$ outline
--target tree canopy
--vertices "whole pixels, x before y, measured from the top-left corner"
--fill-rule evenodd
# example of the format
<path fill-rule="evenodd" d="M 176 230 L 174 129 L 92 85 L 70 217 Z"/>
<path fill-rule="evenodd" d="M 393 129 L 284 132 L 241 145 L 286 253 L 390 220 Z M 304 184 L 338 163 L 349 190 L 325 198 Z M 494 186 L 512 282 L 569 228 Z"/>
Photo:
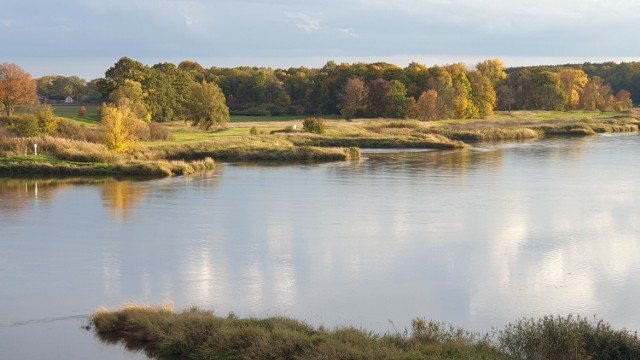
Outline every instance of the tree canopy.
<path fill-rule="evenodd" d="M 36 82 L 32 79 L 31 74 L 25 71 L 18 65 L 11 63 L 2 63 L 0 66 L 0 100 L 8 117 L 14 113 L 16 105 L 32 104 L 36 102 L 37 97 L 36 88 Z"/>

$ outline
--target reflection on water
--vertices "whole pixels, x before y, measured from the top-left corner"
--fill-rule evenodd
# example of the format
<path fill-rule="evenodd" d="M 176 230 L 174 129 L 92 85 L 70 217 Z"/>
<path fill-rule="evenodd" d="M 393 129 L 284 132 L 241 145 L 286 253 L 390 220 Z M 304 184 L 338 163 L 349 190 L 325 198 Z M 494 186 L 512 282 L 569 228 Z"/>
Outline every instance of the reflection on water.
<path fill-rule="evenodd" d="M 147 190 L 146 186 L 142 186 L 132 181 L 115 181 L 106 183 L 101 186 L 102 196 L 104 202 L 104 206 L 110 210 L 110 213 L 114 219 L 123 220 L 127 217 L 128 212 L 143 198 Z"/>
<path fill-rule="evenodd" d="M 46 186 L 38 182 L 38 199 L 32 181 L 0 186 L 0 282 L 12 291 L 0 293 L 0 348 L 19 359 L 17 345 L 27 340 L 19 330 L 1 327 L 8 323 L 89 313 L 99 306 L 117 307 L 127 301 L 157 304 L 171 301 L 177 308 L 198 305 L 223 313 L 233 311 L 242 316 L 284 314 L 331 326 L 346 323 L 379 331 L 393 331 L 387 320 L 404 327 L 413 317 L 423 316 L 486 332 L 523 316 L 576 313 L 588 316 L 597 314 L 618 327 L 640 329 L 640 319 L 629 314 L 639 293 L 640 266 L 635 255 L 640 252 L 640 190 L 634 185 L 640 173 L 639 143 L 636 134 L 491 145 L 458 151 L 368 152 L 362 161 L 281 166 L 219 165 L 214 174 L 139 182 L 132 181 Z M 85 347 L 101 346 L 84 337 Z"/>

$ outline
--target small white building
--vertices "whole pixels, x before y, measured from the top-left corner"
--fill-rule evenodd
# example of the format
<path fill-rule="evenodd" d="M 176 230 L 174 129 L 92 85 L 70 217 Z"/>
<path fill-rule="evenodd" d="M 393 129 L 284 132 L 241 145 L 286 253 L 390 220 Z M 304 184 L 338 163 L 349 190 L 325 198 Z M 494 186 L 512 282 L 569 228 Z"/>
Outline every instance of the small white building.
<path fill-rule="evenodd" d="M 65 104 L 70 104 L 74 103 L 74 99 L 72 97 L 68 96 L 67 96 L 64 101 Z"/>

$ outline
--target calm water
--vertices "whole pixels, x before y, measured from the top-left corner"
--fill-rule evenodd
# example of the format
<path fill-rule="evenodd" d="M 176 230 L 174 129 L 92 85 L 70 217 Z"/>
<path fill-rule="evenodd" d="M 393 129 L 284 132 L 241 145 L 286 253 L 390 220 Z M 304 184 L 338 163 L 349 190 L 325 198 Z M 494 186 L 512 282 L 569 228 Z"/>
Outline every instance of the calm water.
<path fill-rule="evenodd" d="M 101 306 L 115 308 L 130 301 L 146 304 L 173 303 L 176 308 L 198 305 L 226 315 L 230 310 L 241 316 L 286 315 L 329 326 L 351 324 L 382 332 L 393 331 L 390 320 L 401 330 L 417 315 L 484 332 L 524 316 L 570 313 L 602 317 L 617 327 L 640 329 L 637 300 L 640 296 L 640 187 L 640 137 L 635 134 L 483 146 L 471 150 L 391 153 L 371 152 L 362 161 L 311 165 L 266 166 L 220 164 L 212 174 L 147 181 L 0 181 L 0 359 L 141 359 L 145 356 L 103 344 L 82 328 L 87 315 Z"/>

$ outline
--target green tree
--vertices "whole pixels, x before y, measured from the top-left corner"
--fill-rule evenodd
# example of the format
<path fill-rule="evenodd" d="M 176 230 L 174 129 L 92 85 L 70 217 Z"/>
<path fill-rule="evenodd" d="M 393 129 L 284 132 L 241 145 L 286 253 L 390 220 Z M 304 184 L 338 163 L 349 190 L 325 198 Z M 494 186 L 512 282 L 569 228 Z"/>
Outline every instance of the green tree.
<path fill-rule="evenodd" d="M 147 95 L 143 90 L 140 82 L 127 79 L 124 83 L 112 91 L 109 97 L 110 101 L 115 104 L 127 103 L 130 109 L 135 112 L 136 116 L 140 119 L 147 121 L 151 121 L 151 115 L 146 106 L 144 100 Z"/>
<path fill-rule="evenodd" d="M 31 74 L 25 71 L 18 65 L 11 63 L 2 63 L 0 66 L 0 100 L 8 117 L 13 115 L 16 105 L 23 105 L 35 103 L 37 98 L 36 91 L 36 82 L 31 78 Z"/>
<path fill-rule="evenodd" d="M 383 116 L 393 118 L 405 118 L 409 115 L 412 106 L 415 101 L 413 98 L 406 96 L 407 92 L 405 85 L 398 80 L 392 80 L 389 84 L 389 88 L 385 96 L 386 98 L 386 106 L 383 113 Z"/>
<path fill-rule="evenodd" d="M 215 83 L 193 83 L 188 90 L 188 95 L 185 100 L 185 110 L 188 117 L 194 126 L 198 126 L 206 130 L 210 129 L 213 126 L 223 126 L 230 120 L 229 109 L 226 105 L 225 97 L 220 88 Z"/>

